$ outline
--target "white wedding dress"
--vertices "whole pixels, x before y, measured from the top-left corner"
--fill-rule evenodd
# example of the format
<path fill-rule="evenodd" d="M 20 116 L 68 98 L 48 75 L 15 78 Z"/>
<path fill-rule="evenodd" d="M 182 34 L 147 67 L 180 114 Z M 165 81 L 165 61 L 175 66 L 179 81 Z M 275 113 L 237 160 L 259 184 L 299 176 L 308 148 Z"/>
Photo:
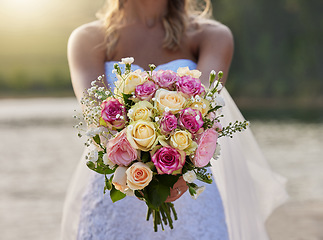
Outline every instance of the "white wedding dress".
<path fill-rule="evenodd" d="M 268 239 L 264 225 L 266 219 L 274 208 L 286 200 L 287 196 L 284 187 L 284 180 L 271 171 L 261 153 L 250 131 L 246 130 L 242 133 L 236 134 L 232 139 L 220 138 L 221 150 L 221 158 L 212 162 L 212 170 L 215 181 L 212 185 L 206 185 L 206 190 L 194 201 L 187 192 L 179 199 L 174 202 L 178 216 L 178 220 L 174 222 L 174 229 L 170 230 L 166 227 L 165 231 L 154 232 L 152 220 L 146 221 L 146 204 L 134 197 L 127 197 L 115 203 L 111 202 L 108 193 L 103 195 L 104 181 L 104 176 L 96 173 L 88 169 L 83 155 L 69 188 L 64 208 L 61 239 L 66 240 L 76 239 L 80 240 L 151 239 L 165 239 L 240 240 L 264 240 Z M 238 120 L 244 120 L 227 91 L 223 89 L 221 93 L 226 103 L 223 112 L 225 116 L 223 123 Z M 192 61 L 185 59 L 178 59 L 157 67 L 157 69 L 166 69 L 177 71 L 178 67 L 183 67 L 187 66 L 191 69 L 195 69 L 197 64 Z M 106 62 L 106 75 L 111 87 L 115 78 L 111 77 L 114 62 Z M 138 66 L 132 65 L 133 70 L 141 68 Z M 197 182 L 199 186 L 204 184 Z"/>

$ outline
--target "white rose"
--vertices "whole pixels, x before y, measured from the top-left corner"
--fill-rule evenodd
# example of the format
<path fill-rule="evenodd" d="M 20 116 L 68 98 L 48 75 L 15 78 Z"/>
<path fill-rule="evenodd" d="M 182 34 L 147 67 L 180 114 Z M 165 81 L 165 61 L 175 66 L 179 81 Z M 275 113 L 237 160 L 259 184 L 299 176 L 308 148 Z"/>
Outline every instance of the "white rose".
<path fill-rule="evenodd" d="M 132 64 L 134 62 L 134 58 L 132 57 L 128 57 L 126 58 L 122 58 L 120 64 Z"/>
<path fill-rule="evenodd" d="M 195 172 L 193 171 L 189 171 L 187 172 L 183 175 L 183 179 L 187 182 L 189 183 L 193 183 L 197 178 Z"/>
<path fill-rule="evenodd" d="M 119 166 L 116 170 L 113 177 L 112 182 L 116 189 L 122 192 L 126 192 L 128 190 L 127 181 L 127 177 L 126 173 L 127 167 L 123 167 Z"/>
<path fill-rule="evenodd" d="M 204 191 L 206 187 L 204 186 L 200 186 L 202 187 L 197 187 L 199 188 L 195 189 L 196 191 L 196 193 L 193 197 L 191 194 L 191 196 L 195 201 L 197 199 L 200 194 Z"/>
<path fill-rule="evenodd" d="M 105 153 L 102 158 L 103 158 L 103 160 L 104 164 L 109 166 L 111 169 L 115 167 L 116 164 L 114 163 L 109 159 L 108 160 L 107 153 Z"/>

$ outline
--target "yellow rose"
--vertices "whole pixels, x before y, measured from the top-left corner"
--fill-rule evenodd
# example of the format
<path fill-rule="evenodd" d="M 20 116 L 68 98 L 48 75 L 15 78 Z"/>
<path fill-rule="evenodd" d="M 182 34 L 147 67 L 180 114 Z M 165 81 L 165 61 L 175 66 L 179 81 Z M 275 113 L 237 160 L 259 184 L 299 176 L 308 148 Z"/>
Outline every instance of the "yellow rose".
<path fill-rule="evenodd" d="M 177 131 L 171 136 L 170 141 L 170 145 L 174 148 L 181 150 L 183 150 L 188 154 L 192 153 L 197 147 L 197 143 L 192 140 L 192 135 L 190 132 L 182 130 L 178 131 Z"/>
<path fill-rule="evenodd" d="M 147 101 L 141 101 L 137 103 L 128 111 L 128 116 L 132 121 L 143 120 L 147 121 L 151 121 L 152 114 L 151 110 L 153 109 L 153 105 Z"/>
<path fill-rule="evenodd" d="M 152 179 L 153 173 L 149 167 L 145 164 L 141 162 L 137 162 L 132 165 L 132 166 L 128 168 L 126 172 L 127 176 L 127 185 L 130 189 L 135 190 L 140 190 L 144 188 L 149 184 Z"/>
<path fill-rule="evenodd" d="M 127 128 L 127 138 L 131 145 L 136 149 L 138 149 L 144 151 L 148 151 L 152 149 L 157 143 L 157 136 L 155 127 L 153 123 L 147 121 L 139 120 L 130 124 Z"/>
<path fill-rule="evenodd" d="M 134 92 L 137 85 L 139 85 L 143 83 L 147 80 L 144 76 L 143 78 L 143 74 L 139 68 L 138 70 L 131 72 L 127 75 L 122 75 L 122 77 L 121 77 L 117 75 L 118 79 L 115 83 L 115 94 L 119 94 L 120 96 L 120 93 L 130 94 Z"/>
<path fill-rule="evenodd" d="M 200 101 L 195 101 L 189 104 L 187 107 L 191 107 L 190 108 L 199 110 L 204 117 L 210 109 L 210 105 L 209 101 L 203 98 L 200 98 Z"/>
<path fill-rule="evenodd" d="M 184 96 L 180 93 L 175 91 L 170 91 L 163 89 L 159 89 L 158 91 L 157 89 L 155 96 L 156 100 L 155 101 L 155 105 L 160 113 L 162 113 L 167 110 L 174 114 L 175 114 L 182 110 L 185 102 L 186 100 Z"/>
<path fill-rule="evenodd" d="M 194 78 L 199 78 L 201 76 L 201 72 L 197 70 L 189 70 L 189 68 L 187 67 L 180 67 L 179 69 L 178 67 L 177 73 L 180 77 L 184 76 L 188 76 L 188 75 L 193 77 Z"/>

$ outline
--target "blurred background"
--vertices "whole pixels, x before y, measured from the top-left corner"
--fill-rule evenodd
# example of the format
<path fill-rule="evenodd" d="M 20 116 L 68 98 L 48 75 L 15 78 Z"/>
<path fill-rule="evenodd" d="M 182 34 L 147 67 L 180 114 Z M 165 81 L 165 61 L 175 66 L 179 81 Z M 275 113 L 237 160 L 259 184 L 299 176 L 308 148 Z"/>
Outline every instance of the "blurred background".
<path fill-rule="evenodd" d="M 95 19 L 95 13 L 105 1 L 75 0 L 0 0 L 0 159 L 2 167 L 0 169 L 0 223 L 1 239 L 15 240 L 20 239 L 58 239 L 63 202 L 69 181 L 82 153 L 83 141 L 76 138 L 76 132 L 72 127 L 75 123 L 72 118 L 73 110 L 79 108 L 73 94 L 66 57 L 66 46 L 68 38 L 73 29 L 80 25 Z M 323 240 L 323 177 L 321 173 L 323 165 L 323 36 L 323 2 L 319 0 L 213 0 L 214 17 L 230 27 L 235 39 L 235 52 L 227 87 L 246 118 L 252 122 L 252 129 L 259 144 L 273 169 L 287 178 L 287 189 L 291 197 L 289 202 L 278 208 L 266 223 L 272 240 Z"/>

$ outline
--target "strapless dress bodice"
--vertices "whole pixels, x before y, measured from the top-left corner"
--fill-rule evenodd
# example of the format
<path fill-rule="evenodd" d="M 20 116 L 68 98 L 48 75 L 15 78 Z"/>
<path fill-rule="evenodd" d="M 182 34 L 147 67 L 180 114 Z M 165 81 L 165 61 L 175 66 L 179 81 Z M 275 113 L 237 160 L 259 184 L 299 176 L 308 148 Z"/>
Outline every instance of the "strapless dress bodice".
<path fill-rule="evenodd" d="M 169 61 L 169 62 L 158 65 L 155 70 L 171 70 L 175 72 L 177 72 L 178 67 L 187 67 L 191 70 L 196 69 L 197 64 L 193 61 L 189 59 L 177 59 L 175 60 Z M 114 64 L 119 62 L 117 61 L 109 61 L 105 62 L 105 72 L 108 84 L 109 84 L 112 89 L 114 86 L 113 82 L 116 81 L 116 77 L 114 73 L 111 72 L 114 68 Z M 132 64 L 132 70 L 135 70 L 140 69 L 144 72 L 144 67 L 134 64 Z M 119 65 L 123 71 L 124 70 L 124 66 L 123 64 L 119 64 Z"/>

